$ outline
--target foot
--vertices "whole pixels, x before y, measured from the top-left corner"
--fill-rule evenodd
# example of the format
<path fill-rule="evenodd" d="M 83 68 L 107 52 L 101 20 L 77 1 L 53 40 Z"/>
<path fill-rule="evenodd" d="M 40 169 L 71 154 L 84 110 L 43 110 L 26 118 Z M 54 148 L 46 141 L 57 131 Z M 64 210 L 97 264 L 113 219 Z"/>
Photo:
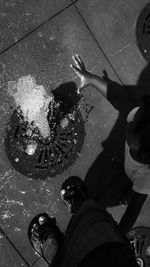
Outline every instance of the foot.
<path fill-rule="evenodd" d="M 43 257 L 48 264 L 53 263 L 55 259 L 55 257 L 59 247 L 61 246 L 63 239 L 63 235 L 60 231 L 56 224 L 56 219 L 54 218 L 49 217 L 47 213 L 42 213 L 33 218 L 33 219 L 30 223 L 28 230 L 28 236 L 31 244 L 34 249 L 39 255 L 39 256 Z"/>
<path fill-rule="evenodd" d="M 83 202 L 87 199 L 87 195 L 84 187 L 84 183 L 79 177 L 75 176 L 71 176 L 62 184 L 61 193 L 61 197 L 64 203 L 71 214 L 75 214 Z"/>

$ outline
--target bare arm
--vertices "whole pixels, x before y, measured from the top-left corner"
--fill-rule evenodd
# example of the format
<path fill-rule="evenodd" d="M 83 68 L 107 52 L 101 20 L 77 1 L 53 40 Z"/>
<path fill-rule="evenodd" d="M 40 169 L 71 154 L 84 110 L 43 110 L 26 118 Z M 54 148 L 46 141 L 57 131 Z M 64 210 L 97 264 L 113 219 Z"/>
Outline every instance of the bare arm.
<path fill-rule="evenodd" d="M 120 228 L 125 234 L 129 232 L 134 224 L 137 218 L 144 203 L 147 197 L 148 196 L 144 194 L 140 194 L 136 192 L 134 192 L 131 200 L 128 206 L 126 211 L 121 220 L 119 226 Z"/>
<path fill-rule="evenodd" d="M 72 57 L 74 61 L 76 66 L 72 65 L 69 66 L 76 72 L 81 81 L 80 85 L 78 89 L 78 94 L 80 91 L 80 90 L 88 86 L 89 85 L 93 86 L 94 88 L 106 98 L 107 98 L 107 92 L 108 82 L 105 80 L 96 75 L 93 74 L 87 71 L 84 64 L 78 55 Z"/>
<path fill-rule="evenodd" d="M 93 75 L 93 79 L 92 77 L 90 81 L 90 85 L 91 85 L 100 93 L 106 98 L 107 98 L 107 97 L 108 82 L 107 81 L 99 77 L 100 76 Z"/>
<path fill-rule="evenodd" d="M 80 57 L 78 55 L 74 56 L 73 57 L 73 58 L 75 65 L 71 65 L 69 66 L 73 69 L 80 79 L 80 84 L 78 89 L 77 92 L 79 94 L 81 90 L 89 85 L 93 87 L 103 96 L 113 105 L 113 107 L 119 111 L 123 111 L 123 115 L 127 115 L 135 106 L 124 89 L 123 90 L 123 86 L 116 82 L 110 80 L 107 75 L 106 71 L 102 72 L 104 73 L 103 77 L 100 77 L 91 73 L 92 72 L 87 71 L 85 66 L 83 62 Z"/>

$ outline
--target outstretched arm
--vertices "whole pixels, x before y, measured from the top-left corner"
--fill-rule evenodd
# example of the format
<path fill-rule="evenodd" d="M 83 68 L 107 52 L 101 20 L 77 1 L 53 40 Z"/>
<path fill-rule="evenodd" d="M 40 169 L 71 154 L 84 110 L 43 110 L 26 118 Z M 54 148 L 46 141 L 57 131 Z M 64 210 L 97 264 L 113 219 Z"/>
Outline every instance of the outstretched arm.
<path fill-rule="evenodd" d="M 129 113 L 135 106 L 127 94 L 125 89 L 123 89 L 123 86 L 116 82 L 109 79 L 105 70 L 103 73 L 104 73 L 103 77 L 100 77 L 91 73 L 92 72 L 87 71 L 85 66 L 79 55 L 73 56 L 73 58 L 75 65 L 71 65 L 69 66 L 73 69 L 80 79 L 80 84 L 77 93 L 79 94 L 81 90 L 89 85 L 93 87 L 110 102 L 113 106 L 113 107 L 119 111 L 124 111 L 124 115 Z"/>
<path fill-rule="evenodd" d="M 107 92 L 108 82 L 104 79 L 87 71 L 84 64 L 81 59 L 78 55 L 74 56 L 73 55 L 73 59 L 75 63 L 75 65 L 70 65 L 70 66 L 76 73 L 80 79 L 80 85 L 78 89 L 78 94 L 80 91 L 81 90 L 89 85 L 93 86 L 94 88 L 106 98 L 107 98 Z"/>

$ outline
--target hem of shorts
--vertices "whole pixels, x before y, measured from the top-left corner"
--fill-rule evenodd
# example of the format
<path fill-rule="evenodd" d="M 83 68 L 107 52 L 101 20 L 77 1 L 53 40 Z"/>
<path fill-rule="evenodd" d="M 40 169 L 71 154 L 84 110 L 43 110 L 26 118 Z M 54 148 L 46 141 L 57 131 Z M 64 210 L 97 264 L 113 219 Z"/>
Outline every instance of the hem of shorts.
<path fill-rule="evenodd" d="M 149 195 L 150 195 L 150 190 L 145 189 L 141 189 L 140 187 L 140 189 L 135 186 L 132 187 L 133 191 L 134 191 L 138 193 Z"/>

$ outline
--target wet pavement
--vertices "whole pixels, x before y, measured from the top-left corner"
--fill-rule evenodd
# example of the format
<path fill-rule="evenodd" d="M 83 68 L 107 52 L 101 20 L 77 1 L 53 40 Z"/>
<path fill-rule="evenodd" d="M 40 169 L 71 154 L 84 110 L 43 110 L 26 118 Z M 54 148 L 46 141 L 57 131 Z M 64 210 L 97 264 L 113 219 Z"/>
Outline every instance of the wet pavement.
<path fill-rule="evenodd" d="M 143 81 L 148 82 L 148 70 L 147 63 L 140 53 L 136 43 L 135 33 L 136 21 L 142 9 L 148 1 L 119 1 L 80 0 L 76 1 L 62 0 L 39 1 L 35 4 L 30 1 L 14 0 L 1 1 L 0 0 L 0 21 L 3 26 L 0 30 L 1 37 L 0 52 L 0 89 L 1 93 L 0 102 L 0 208 L 1 215 L 0 220 L 0 227 L 4 231 L 0 233 L 0 252 L 1 256 L 0 267 L 17 267 L 24 266 L 47 267 L 46 263 L 35 254 L 29 243 L 27 236 L 27 231 L 29 223 L 34 216 L 43 211 L 57 218 L 58 225 L 62 231 L 66 229 L 70 216 L 60 200 L 60 189 L 63 182 L 69 175 L 77 175 L 83 179 L 90 197 L 94 197 L 102 204 L 107 204 L 109 210 L 118 222 L 126 209 L 126 205 L 119 205 L 120 196 L 131 186 L 129 181 L 122 171 L 120 164 L 114 163 L 111 159 L 124 150 L 126 115 L 132 107 L 139 104 L 141 95 L 148 87 L 141 88 Z M 67 169 L 58 175 L 41 180 L 32 179 L 19 173 L 13 168 L 6 155 L 4 143 L 7 124 L 10 120 L 13 110 L 13 100 L 8 93 L 8 82 L 15 81 L 24 76 L 31 75 L 39 85 L 43 85 L 47 92 L 56 89 L 62 84 L 67 87 L 69 82 L 73 82 L 78 86 L 80 81 L 70 68 L 72 57 L 76 53 L 80 55 L 89 71 L 101 76 L 105 68 L 110 79 L 124 86 L 117 88 L 113 83 L 110 91 L 115 93 L 119 90 L 119 95 L 112 102 L 119 110 L 114 107 L 91 87 L 87 88 L 79 103 L 80 109 L 83 118 L 86 133 L 82 149 L 77 158 Z M 149 199 L 147 199 L 137 220 L 136 225 L 150 226 L 150 220 L 148 215 Z"/>

